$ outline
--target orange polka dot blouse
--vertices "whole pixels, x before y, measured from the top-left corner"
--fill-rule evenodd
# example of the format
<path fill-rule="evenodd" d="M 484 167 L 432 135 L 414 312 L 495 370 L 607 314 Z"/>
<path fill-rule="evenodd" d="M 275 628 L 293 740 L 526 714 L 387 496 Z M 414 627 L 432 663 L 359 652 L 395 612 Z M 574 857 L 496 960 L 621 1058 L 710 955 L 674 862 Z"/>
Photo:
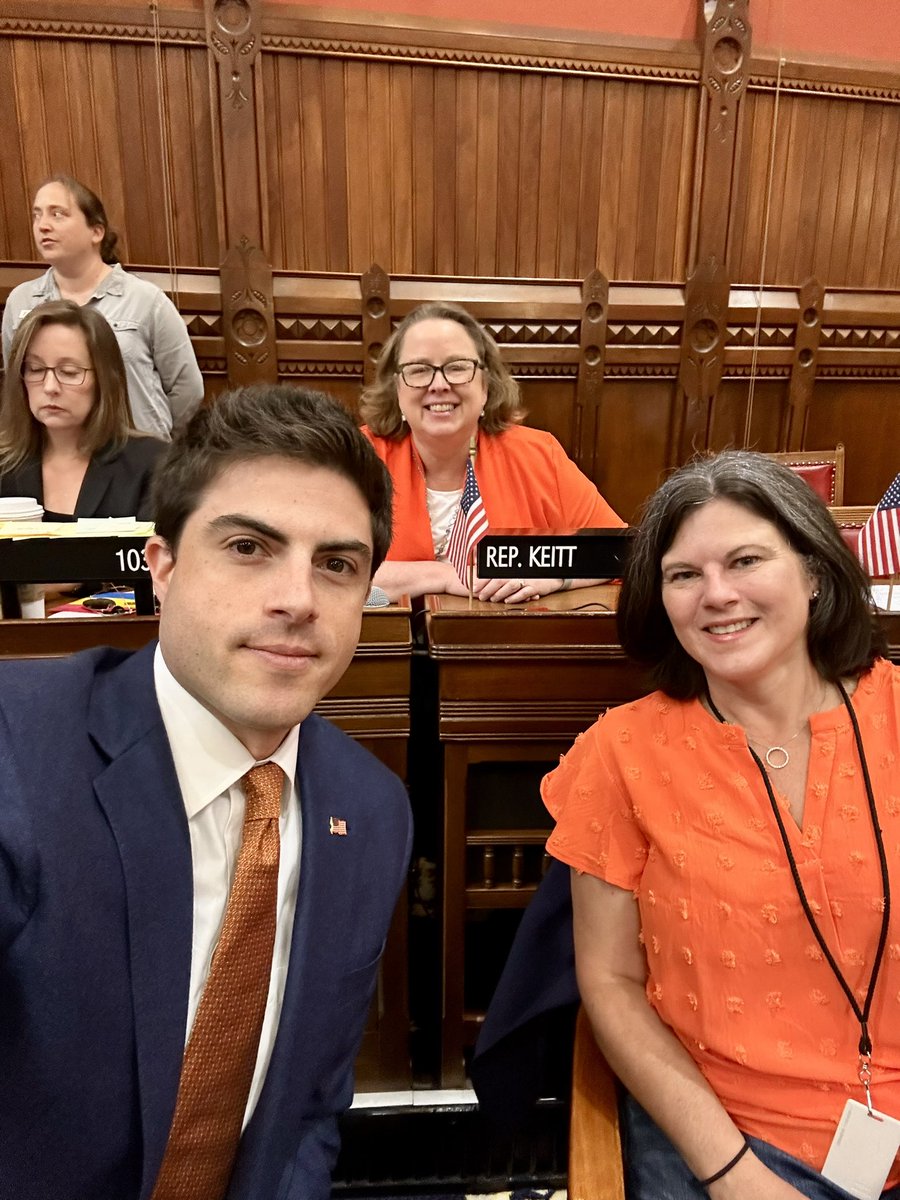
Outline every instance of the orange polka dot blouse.
<path fill-rule="evenodd" d="M 859 1026 L 810 929 L 800 905 L 767 793 L 740 728 L 717 722 L 698 701 L 682 703 L 658 693 L 610 711 L 585 733 L 542 784 L 543 799 L 557 823 L 547 845 L 550 853 L 571 866 L 636 893 L 649 972 L 645 991 L 650 1003 L 686 1047 L 739 1128 L 821 1168 L 847 1097 L 864 1098 L 857 1076 Z M 802 830 L 777 790 L 777 772 L 770 772 L 800 875 L 827 943 L 862 1006 L 880 931 L 883 900 L 877 853 L 852 726 L 843 706 L 811 717 L 812 743 Z M 900 1118 L 900 669 L 880 660 L 861 680 L 853 697 L 882 828 L 892 887 L 892 920 L 870 1021 L 873 1044 L 873 1103 Z"/>

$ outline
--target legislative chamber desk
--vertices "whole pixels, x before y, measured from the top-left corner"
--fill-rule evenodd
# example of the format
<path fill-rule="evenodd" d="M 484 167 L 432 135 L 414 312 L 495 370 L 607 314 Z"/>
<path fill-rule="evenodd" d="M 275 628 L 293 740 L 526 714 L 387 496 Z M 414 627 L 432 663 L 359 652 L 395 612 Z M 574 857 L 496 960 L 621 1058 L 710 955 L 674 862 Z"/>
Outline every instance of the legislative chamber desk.
<path fill-rule="evenodd" d="M 473 1044 L 484 1010 L 467 997 L 467 951 L 478 921 L 489 911 L 521 909 L 529 902 L 544 869 L 543 845 L 551 821 L 538 806 L 536 783 L 527 789 L 535 794 L 505 796 L 504 805 L 486 803 L 477 795 L 478 773 L 487 770 L 491 786 L 499 791 L 503 770 L 521 770 L 521 764 L 554 764 L 578 734 L 594 722 L 601 710 L 644 694 L 648 690 L 640 672 L 626 661 L 617 640 L 614 612 L 618 588 L 607 586 L 552 595 L 529 604 L 509 606 L 436 595 L 426 598 L 426 624 L 429 652 L 438 669 L 438 725 L 444 760 L 442 1085 L 458 1086 L 465 1080 L 464 1051 Z M 884 616 L 894 660 L 900 662 L 900 613 Z M 517 812 L 527 813 L 528 822 L 517 818 Z"/>
<path fill-rule="evenodd" d="M 407 774 L 411 638 L 409 605 L 365 610 L 358 648 L 346 673 L 316 709 L 376 755 L 404 780 Z M 407 981 L 407 902 L 403 889 L 380 969 L 376 996 L 357 1063 L 357 1090 L 384 1090 L 410 1087 Z M 157 617 L 129 615 L 96 617 L 63 617 L 40 620 L 0 620 L 0 658 L 46 658 L 106 645 L 129 650 L 139 648 L 157 635 Z"/>

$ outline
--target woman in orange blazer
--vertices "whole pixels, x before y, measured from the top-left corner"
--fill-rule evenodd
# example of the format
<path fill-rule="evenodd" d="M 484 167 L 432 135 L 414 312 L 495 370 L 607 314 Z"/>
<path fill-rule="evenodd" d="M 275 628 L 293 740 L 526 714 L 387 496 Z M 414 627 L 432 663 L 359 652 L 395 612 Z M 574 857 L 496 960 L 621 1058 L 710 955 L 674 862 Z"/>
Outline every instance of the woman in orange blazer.
<path fill-rule="evenodd" d="M 473 479 L 490 527 L 549 531 L 591 527 L 621 527 L 624 523 L 550 433 L 520 425 L 524 415 L 519 390 L 502 361 L 495 341 L 469 313 L 453 304 L 425 304 L 409 314 L 387 342 L 377 364 L 375 381 L 362 395 L 363 430 L 390 472 L 394 487 L 394 536 L 388 556 L 374 579 L 394 600 L 403 594 L 446 593 L 467 595 L 469 590 L 448 556 L 455 526 L 472 494 Z M 474 578 L 473 590 L 478 599 L 518 603 L 573 586 L 583 586 L 599 581 L 558 579 L 483 580 Z"/>

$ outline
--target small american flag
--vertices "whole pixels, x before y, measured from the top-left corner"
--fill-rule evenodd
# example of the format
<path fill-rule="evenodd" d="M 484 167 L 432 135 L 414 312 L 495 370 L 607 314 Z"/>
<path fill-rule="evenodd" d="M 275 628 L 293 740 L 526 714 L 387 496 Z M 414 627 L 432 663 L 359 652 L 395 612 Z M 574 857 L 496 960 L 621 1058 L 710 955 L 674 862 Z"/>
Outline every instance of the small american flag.
<path fill-rule="evenodd" d="M 467 571 L 473 548 L 489 528 L 488 518 L 483 505 L 471 458 L 467 462 L 465 483 L 446 551 L 447 559 L 451 562 L 464 586 L 469 586 Z"/>
<path fill-rule="evenodd" d="M 897 515 L 900 504 L 900 474 L 898 474 L 859 534 L 858 557 L 871 578 L 881 578 L 900 574 L 900 520 Z"/>
<path fill-rule="evenodd" d="M 332 816 L 329 819 L 329 831 L 332 836 L 348 836 L 347 823 L 345 819 Z"/>

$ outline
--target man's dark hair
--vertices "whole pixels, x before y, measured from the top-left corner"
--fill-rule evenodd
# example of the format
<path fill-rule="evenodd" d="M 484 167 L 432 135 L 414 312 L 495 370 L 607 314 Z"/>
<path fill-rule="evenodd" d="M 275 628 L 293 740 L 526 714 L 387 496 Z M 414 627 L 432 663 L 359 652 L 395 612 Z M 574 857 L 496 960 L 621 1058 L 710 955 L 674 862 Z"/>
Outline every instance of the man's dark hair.
<path fill-rule="evenodd" d="M 372 573 L 382 564 L 391 541 L 392 488 L 388 472 L 349 414 L 328 396 L 312 390 L 288 385 L 257 385 L 224 392 L 208 407 L 200 409 L 174 440 L 155 472 L 153 490 L 156 532 L 175 550 L 187 519 L 199 506 L 204 492 L 228 466 L 255 458 L 280 457 L 331 470 L 349 480 L 358 488 L 372 515 L 373 550 Z"/>
<path fill-rule="evenodd" d="M 648 501 L 627 562 L 617 613 L 620 643 L 632 659 L 651 668 L 654 685 L 675 699 L 689 699 L 704 694 L 706 683 L 702 667 L 684 651 L 677 639 L 662 602 L 661 562 L 687 516 L 713 499 L 728 499 L 772 523 L 804 562 L 820 593 L 810 606 L 807 645 L 811 661 L 824 679 L 834 682 L 869 669 L 877 656 L 887 654 L 886 640 L 871 607 L 868 578 L 842 538 L 828 510 L 809 485 L 789 469 L 757 452 L 730 451 L 697 459 L 675 471 Z"/>

